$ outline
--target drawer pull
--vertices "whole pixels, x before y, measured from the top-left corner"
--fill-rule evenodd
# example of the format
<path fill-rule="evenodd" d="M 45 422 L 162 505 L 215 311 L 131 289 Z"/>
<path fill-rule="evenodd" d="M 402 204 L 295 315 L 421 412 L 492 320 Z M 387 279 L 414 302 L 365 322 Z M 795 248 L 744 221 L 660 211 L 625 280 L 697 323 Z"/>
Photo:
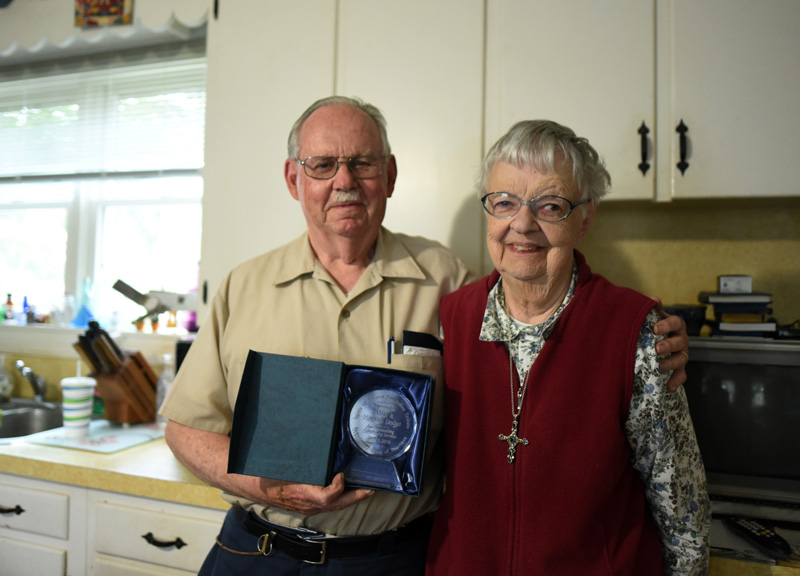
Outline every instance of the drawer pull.
<path fill-rule="evenodd" d="M 675 131 L 679 133 L 679 148 L 680 160 L 676 165 L 683 176 L 690 165 L 686 162 L 687 154 L 687 142 L 686 133 L 689 130 L 681 118 L 681 120 Z"/>
<path fill-rule="evenodd" d="M 21 514 L 26 511 L 19 505 L 15 506 L 17 507 L 11 508 L 0 507 L 0 514 L 9 514 L 13 513 L 17 515 L 21 515 Z"/>
<path fill-rule="evenodd" d="M 641 137 L 640 143 L 641 153 L 641 163 L 637 166 L 644 176 L 651 166 L 647 161 L 648 155 L 648 142 L 647 135 L 650 131 L 647 127 L 644 120 L 637 132 Z"/>
<path fill-rule="evenodd" d="M 152 533 L 153 532 L 149 532 L 142 536 L 148 543 L 154 546 L 161 548 L 165 548 L 174 547 L 179 549 L 188 544 L 179 537 L 173 541 L 162 541 L 157 539 Z"/>

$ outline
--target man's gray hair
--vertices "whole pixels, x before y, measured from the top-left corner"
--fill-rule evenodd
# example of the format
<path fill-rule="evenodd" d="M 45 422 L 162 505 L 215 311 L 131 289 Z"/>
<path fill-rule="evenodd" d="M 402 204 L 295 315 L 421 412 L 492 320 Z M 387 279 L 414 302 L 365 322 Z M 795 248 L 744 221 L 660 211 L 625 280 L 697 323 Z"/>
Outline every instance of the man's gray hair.
<path fill-rule="evenodd" d="M 358 98 L 341 96 L 331 96 L 316 101 L 304 111 L 302 115 L 296 120 L 290 132 L 288 140 L 288 157 L 293 160 L 301 160 L 298 156 L 300 144 L 299 141 L 299 133 L 304 123 L 314 111 L 322 107 L 332 105 L 347 105 L 362 111 L 368 115 L 375 123 L 379 130 L 381 137 L 383 148 L 383 155 L 387 156 L 391 154 L 391 150 L 388 139 L 385 118 L 378 108 Z"/>
<path fill-rule="evenodd" d="M 478 176 L 477 186 L 480 198 L 487 193 L 489 176 L 494 166 L 500 162 L 505 162 L 519 168 L 530 166 L 541 172 L 554 172 L 560 162 L 565 161 L 571 168 L 573 181 L 581 192 L 581 199 L 590 199 L 596 202 L 607 193 L 611 183 L 611 178 L 601 158 L 585 137 L 578 137 L 572 129 L 548 120 L 528 120 L 517 123 L 493 145 L 485 157 Z"/>

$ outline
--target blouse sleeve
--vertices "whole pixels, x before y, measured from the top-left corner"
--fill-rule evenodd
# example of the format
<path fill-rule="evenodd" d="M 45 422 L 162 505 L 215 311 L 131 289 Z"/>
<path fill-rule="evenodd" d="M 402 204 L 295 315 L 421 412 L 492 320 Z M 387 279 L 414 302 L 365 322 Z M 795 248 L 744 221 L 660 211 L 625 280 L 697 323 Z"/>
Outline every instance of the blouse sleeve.
<path fill-rule="evenodd" d="M 699 575 L 707 573 L 709 556 L 708 537 L 710 526 L 710 506 L 704 469 L 683 389 L 673 392 L 668 391 L 666 383 L 670 375 L 659 370 L 655 344 L 661 338 L 654 334 L 653 327 L 660 317 L 654 309 L 647 317 L 640 333 L 636 357 L 634 382 L 630 410 L 625 426 L 626 435 L 632 450 L 632 463 L 644 482 L 648 501 L 662 540 L 666 575 Z"/>

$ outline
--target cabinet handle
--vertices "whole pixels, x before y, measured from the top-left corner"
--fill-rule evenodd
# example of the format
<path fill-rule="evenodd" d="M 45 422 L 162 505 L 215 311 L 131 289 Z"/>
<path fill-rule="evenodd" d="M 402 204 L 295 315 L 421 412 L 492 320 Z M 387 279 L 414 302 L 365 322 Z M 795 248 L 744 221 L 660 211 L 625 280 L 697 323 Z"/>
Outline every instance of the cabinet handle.
<path fill-rule="evenodd" d="M 174 547 L 179 549 L 187 545 L 180 537 L 173 541 L 165 541 L 159 540 L 151 533 L 153 532 L 149 532 L 142 536 L 148 543 L 154 546 L 161 548 L 165 548 Z"/>
<path fill-rule="evenodd" d="M 641 163 L 637 166 L 644 176 L 651 166 L 647 161 L 648 151 L 648 145 L 647 134 L 651 131 L 646 126 L 645 122 L 643 121 L 637 132 L 641 137 Z"/>
<path fill-rule="evenodd" d="M 681 120 L 675 131 L 679 133 L 679 140 L 680 160 L 677 164 L 677 168 L 680 170 L 682 175 L 684 175 L 686 170 L 690 165 L 686 162 L 687 148 L 686 132 L 688 132 L 688 128 L 681 118 Z"/>
<path fill-rule="evenodd" d="M 19 505 L 17 505 L 13 508 L 0 507 L 0 514 L 9 514 L 13 513 L 17 515 L 21 515 L 21 514 L 26 511 Z"/>

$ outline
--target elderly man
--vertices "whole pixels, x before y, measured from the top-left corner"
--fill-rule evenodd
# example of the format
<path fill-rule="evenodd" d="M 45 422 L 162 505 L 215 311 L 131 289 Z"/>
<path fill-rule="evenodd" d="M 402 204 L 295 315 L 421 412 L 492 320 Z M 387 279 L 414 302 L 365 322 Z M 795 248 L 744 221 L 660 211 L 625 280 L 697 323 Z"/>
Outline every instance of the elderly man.
<path fill-rule="evenodd" d="M 223 497 L 233 505 L 200 574 L 297 574 L 301 569 L 327 574 L 422 575 L 432 512 L 438 504 L 442 485 L 442 389 L 437 386 L 421 496 L 415 498 L 394 493 L 345 488 L 345 478 L 338 474 L 329 486 L 320 487 L 226 473 L 233 408 L 249 350 L 387 367 L 386 344 L 390 337 L 400 339 L 404 329 L 438 335 L 438 305 L 441 298 L 474 279 L 464 264 L 447 249 L 427 239 L 392 233 L 380 225 L 398 173 L 381 114 L 375 107 L 352 98 L 332 97 L 314 103 L 296 122 L 289 136 L 289 156 L 283 169 L 289 192 L 299 203 L 307 222 L 307 232 L 288 244 L 236 267 L 223 282 L 160 412 L 169 419 L 165 437 L 176 457 L 201 479 L 223 490 Z M 441 357 L 400 355 L 393 357 L 391 368 L 431 374 L 442 381 Z M 688 341 L 682 320 L 670 316 L 657 326 L 664 333 L 680 330 L 679 334 L 661 342 L 660 352 L 667 354 L 684 349 Z M 672 382 L 677 386 L 684 380 L 685 355 L 676 353 L 663 361 L 662 369 L 679 369 Z"/>

